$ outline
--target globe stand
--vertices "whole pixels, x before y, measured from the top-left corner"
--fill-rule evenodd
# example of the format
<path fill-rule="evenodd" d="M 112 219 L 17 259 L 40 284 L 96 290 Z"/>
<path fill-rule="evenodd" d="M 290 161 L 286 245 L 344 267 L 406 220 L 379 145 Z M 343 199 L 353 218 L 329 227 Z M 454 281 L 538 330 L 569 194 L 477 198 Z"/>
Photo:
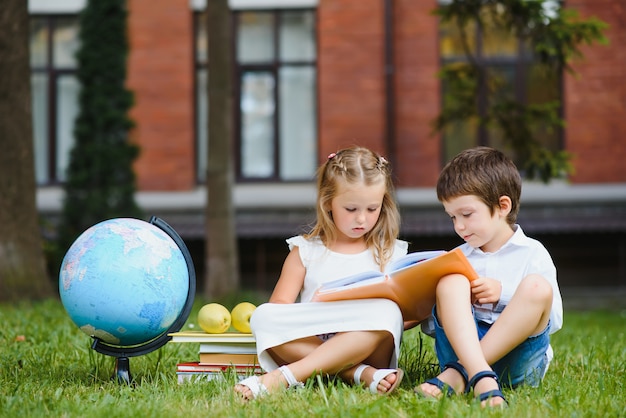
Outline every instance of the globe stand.
<path fill-rule="evenodd" d="M 129 357 L 114 353 L 110 350 L 105 350 L 106 343 L 102 342 L 99 338 L 92 336 L 94 340 L 91 347 L 94 350 L 106 355 L 115 356 L 115 368 L 111 380 L 115 381 L 120 384 L 132 385 L 133 381 L 130 371 L 130 361 Z M 105 354 L 102 350 L 107 351 Z"/>
<path fill-rule="evenodd" d="M 171 326 L 164 333 L 152 340 L 140 345 L 129 347 L 111 345 L 94 336 L 91 348 L 96 351 L 102 354 L 111 356 L 116 358 L 114 372 L 112 379 L 121 384 L 132 384 L 133 382 L 130 370 L 130 362 L 129 357 L 147 354 L 161 347 L 171 340 L 169 334 L 180 330 L 186 321 L 192 309 L 195 296 L 196 284 L 196 279 L 194 266 L 189 252 L 183 240 L 174 229 L 165 222 L 159 218 L 152 216 L 149 222 L 162 230 L 170 236 L 180 249 L 184 257 L 186 263 L 189 276 L 189 287 L 186 301 L 181 313 Z"/>
<path fill-rule="evenodd" d="M 128 357 L 117 357 L 115 363 L 114 377 L 112 379 L 116 380 L 119 384 L 123 383 L 129 385 L 133 382 L 130 372 L 130 363 Z"/>

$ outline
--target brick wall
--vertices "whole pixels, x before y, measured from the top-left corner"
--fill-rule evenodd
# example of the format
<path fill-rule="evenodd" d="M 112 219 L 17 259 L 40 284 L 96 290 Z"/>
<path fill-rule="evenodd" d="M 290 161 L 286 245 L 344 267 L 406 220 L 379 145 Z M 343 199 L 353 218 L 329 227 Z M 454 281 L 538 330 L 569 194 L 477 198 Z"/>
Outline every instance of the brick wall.
<path fill-rule="evenodd" d="M 384 40 L 383 3 L 379 0 L 321 0 L 318 9 L 318 92 L 319 154 L 322 159 L 335 150 L 354 144 L 364 145 L 386 155 L 386 147 L 384 139 L 385 128 L 384 73 Z"/>
<path fill-rule="evenodd" d="M 141 146 L 141 154 L 135 165 L 138 188 L 142 190 L 184 190 L 192 188 L 195 183 L 195 156 L 193 117 L 194 96 L 193 89 L 192 12 L 188 0 L 160 0 L 157 8 L 152 0 L 128 0 L 130 51 L 128 66 L 128 87 L 135 93 L 135 105 L 130 114 L 136 125 L 131 137 Z"/>
<path fill-rule="evenodd" d="M 357 142 L 383 153 L 393 149 L 395 153 L 391 155 L 400 186 L 416 187 L 434 185 L 441 166 L 440 136 L 431 136 L 431 122 L 440 110 L 440 86 L 435 76 L 439 63 L 437 20 L 429 13 L 436 5 L 436 1 L 395 0 L 393 26 L 394 138 L 387 138 L 386 122 L 384 16 L 384 0 L 368 0 L 357 2 L 346 0 L 321 0 L 319 7 L 319 125 L 321 158 L 333 150 Z M 596 16 L 610 24 L 607 34 L 611 42 L 609 46 L 596 45 L 583 47 L 584 59 L 574 64 L 581 78 L 566 75 L 564 86 L 564 106 L 567 125 L 565 133 L 566 149 L 574 155 L 575 173 L 571 180 L 575 183 L 608 182 L 626 182 L 626 141 L 623 137 L 626 133 L 626 51 L 619 46 L 626 44 L 626 4 L 621 0 L 569 0 L 566 5 L 579 10 L 582 16 Z"/>
<path fill-rule="evenodd" d="M 566 6 L 576 9 L 582 17 L 596 16 L 610 25 L 606 35 L 609 39 L 610 45 L 606 46 L 596 44 L 583 47 L 584 60 L 575 62 L 574 67 L 578 73 L 578 78 L 570 75 L 565 76 L 564 106 L 567 125 L 565 132 L 566 149 L 575 155 L 575 166 L 576 172 L 571 181 L 577 183 L 605 183 L 626 181 L 626 100 L 626 50 L 623 46 L 626 42 L 626 3 L 622 0 L 571 0 L 566 2 Z"/>
<path fill-rule="evenodd" d="M 321 0 L 318 9 L 319 75 L 319 109 L 320 155 L 322 159 L 330 152 L 355 143 L 372 148 L 385 155 L 394 162 L 395 173 L 401 186 L 429 186 L 434 184 L 441 166 L 438 137 L 430 136 L 431 130 L 430 124 L 439 110 L 439 85 L 435 75 L 438 68 L 437 21 L 429 12 L 437 5 L 435 0 L 417 2 L 410 0 L 393 0 L 393 19 L 389 27 L 392 32 L 392 61 L 389 66 L 393 79 L 389 105 L 386 88 L 385 2 L 381 0 Z M 387 108 L 390 104 L 394 111 L 391 121 L 387 120 Z M 388 121 L 394 124 L 390 138 L 387 128 Z"/>
<path fill-rule="evenodd" d="M 432 122 L 440 110 L 440 84 L 435 76 L 439 68 L 438 29 L 437 18 L 430 13 L 437 5 L 436 0 L 421 1 L 407 0 L 394 0 L 394 33 L 395 43 L 394 47 L 395 109 L 395 140 L 396 146 L 395 171 L 398 176 L 398 185 L 406 187 L 422 187 L 434 185 L 441 169 L 441 148 L 439 135 L 432 136 Z"/>
<path fill-rule="evenodd" d="M 355 143 L 375 149 L 392 160 L 399 185 L 405 187 L 432 187 L 441 168 L 440 137 L 431 135 L 431 123 L 440 110 L 440 85 L 436 78 L 439 62 L 437 19 L 429 13 L 436 5 L 436 0 L 393 0 L 393 60 L 391 68 L 393 79 L 393 136 L 388 138 L 385 54 L 385 0 L 320 0 L 318 8 L 318 105 L 319 153 L 321 160 L 330 152 Z M 135 166 L 139 190 L 187 190 L 195 187 L 195 170 L 192 14 L 188 0 L 162 0 L 157 8 L 150 0 L 129 0 L 129 34 L 130 46 L 128 84 L 135 94 L 136 103 L 130 114 L 137 124 L 131 136 L 143 148 Z M 564 106 L 567 123 L 565 134 L 566 149 L 574 154 L 576 172 L 571 181 L 578 183 L 626 181 L 626 142 L 623 137 L 626 132 L 626 50 L 620 46 L 626 44 L 626 4 L 621 0 L 569 0 L 567 6 L 578 9 L 582 16 L 597 16 L 611 25 L 607 35 L 612 43 L 608 46 L 595 45 L 583 48 L 585 60 L 574 64 L 581 78 L 566 76 L 564 84 Z"/>

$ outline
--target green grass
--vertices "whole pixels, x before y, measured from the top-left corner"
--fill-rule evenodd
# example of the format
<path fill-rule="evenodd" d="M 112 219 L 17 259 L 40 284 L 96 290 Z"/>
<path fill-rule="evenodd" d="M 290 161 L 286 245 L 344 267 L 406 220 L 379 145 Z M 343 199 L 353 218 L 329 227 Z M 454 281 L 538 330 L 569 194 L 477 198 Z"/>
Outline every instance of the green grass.
<path fill-rule="evenodd" d="M 517 417 L 626 417 L 626 312 L 566 312 L 564 329 L 555 334 L 552 341 L 556 356 L 541 387 L 505 391 L 511 406 L 505 411 L 482 411 L 476 403 L 465 397 L 458 397 L 436 401 L 421 400 L 412 393 L 412 387 L 435 373 L 432 340 L 427 337 L 420 339 L 417 329 L 405 333 L 401 364 L 407 373 L 399 391 L 390 397 L 373 396 L 363 389 L 350 387 L 338 381 L 313 378 L 308 381 L 306 390 L 281 392 L 243 405 L 233 394 L 234 376 L 227 376 L 223 381 L 204 381 L 179 385 L 176 380 L 175 367 L 177 362 L 197 359 L 198 344 L 171 343 L 148 355 L 130 358 L 131 372 L 137 383 L 134 387 L 112 383 L 113 359 L 90 350 L 90 340 L 70 320 L 58 300 L 42 302 L 0 306 L 0 417 L 194 417 L 199 416 L 234 417 L 290 417 L 311 416 L 334 417 L 409 417 L 429 416 L 454 417 L 503 415 Z M 196 306 L 187 324 L 195 321 Z"/>

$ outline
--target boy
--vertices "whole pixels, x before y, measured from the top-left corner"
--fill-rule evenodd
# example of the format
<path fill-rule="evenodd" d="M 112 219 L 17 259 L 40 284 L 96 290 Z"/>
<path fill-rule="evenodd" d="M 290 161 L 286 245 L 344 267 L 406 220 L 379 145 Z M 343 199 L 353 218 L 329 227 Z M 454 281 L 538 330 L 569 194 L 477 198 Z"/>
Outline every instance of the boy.
<path fill-rule="evenodd" d="M 501 152 L 487 147 L 479 147 L 463 151 L 444 167 L 437 184 L 437 195 L 452 220 L 455 232 L 466 241 L 461 248 L 481 278 L 470 283 L 463 275 L 449 275 L 439 281 L 433 314 L 435 326 L 435 348 L 442 370 L 440 374 L 417 387 L 415 391 L 426 397 L 437 397 L 473 391 L 483 406 L 507 405 L 498 381 L 511 388 L 523 384 L 538 386 L 553 355 L 548 336 L 562 327 L 562 302 L 556 278 L 556 270 L 549 254 L 541 243 L 524 235 L 520 226 L 516 224 L 521 192 L 521 179 L 515 164 Z"/>

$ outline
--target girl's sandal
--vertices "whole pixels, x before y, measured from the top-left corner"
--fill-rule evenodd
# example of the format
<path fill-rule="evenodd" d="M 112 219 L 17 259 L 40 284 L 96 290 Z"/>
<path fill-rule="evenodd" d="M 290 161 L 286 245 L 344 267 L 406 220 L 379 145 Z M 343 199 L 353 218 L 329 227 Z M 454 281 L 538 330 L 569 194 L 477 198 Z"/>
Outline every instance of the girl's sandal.
<path fill-rule="evenodd" d="M 297 380 L 289 368 L 286 365 L 284 366 L 279 367 L 279 370 L 283 375 L 288 384 L 288 388 L 302 388 L 304 387 L 304 383 Z"/>
<path fill-rule="evenodd" d="M 489 370 L 479 372 L 470 379 L 468 389 L 470 388 L 474 389 L 475 385 L 484 378 L 491 378 L 495 380 L 498 385 L 498 389 L 488 391 L 482 393 L 477 397 L 481 403 L 482 402 L 488 400 L 495 397 L 500 397 L 505 401 L 501 404 L 497 406 L 504 407 L 508 406 L 508 402 L 502 392 L 500 386 L 498 378 L 496 373 L 490 370 Z"/>
<path fill-rule="evenodd" d="M 249 389 L 252 394 L 252 398 L 247 398 L 243 397 L 244 401 L 255 399 L 259 397 L 267 395 L 269 392 L 266 386 L 264 385 L 259 377 L 254 375 L 240 381 L 237 385 L 245 386 Z M 288 368 L 287 366 L 281 366 L 279 369 L 288 384 L 288 388 L 300 388 L 304 387 L 304 383 L 298 381 L 293 374 Z"/>
<path fill-rule="evenodd" d="M 396 373 L 396 380 L 386 392 L 380 395 L 390 395 L 399 385 L 402 380 L 405 372 L 401 369 L 378 369 L 373 375 L 373 379 L 371 383 L 368 388 L 371 393 L 375 394 L 379 394 L 377 387 L 380 382 L 385 378 L 390 375 Z M 355 385 L 359 385 L 362 383 L 360 379 L 363 371 L 368 367 L 373 367 L 365 364 L 360 364 L 357 368 L 354 373 L 353 380 Z"/>
<path fill-rule="evenodd" d="M 254 375 L 240 381 L 236 386 L 239 385 L 244 386 L 248 388 L 252 394 L 252 398 L 247 398 L 242 395 L 242 400 L 247 401 L 266 395 L 268 391 L 264 384 L 263 384 L 258 376 Z"/>

